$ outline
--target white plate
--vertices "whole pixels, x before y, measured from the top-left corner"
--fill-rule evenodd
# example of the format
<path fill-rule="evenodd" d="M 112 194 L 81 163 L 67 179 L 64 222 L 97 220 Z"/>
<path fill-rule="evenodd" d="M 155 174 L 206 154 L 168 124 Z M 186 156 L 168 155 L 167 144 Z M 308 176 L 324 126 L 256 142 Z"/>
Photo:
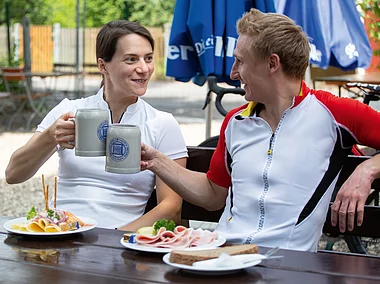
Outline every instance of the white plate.
<path fill-rule="evenodd" d="M 78 218 L 82 220 L 84 223 L 89 224 L 93 224 L 90 226 L 85 226 L 73 231 L 51 232 L 34 232 L 22 231 L 15 229 L 12 228 L 12 224 L 16 224 L 28 222 L 26 218 L 24 217 L 13 219 L 8 221 L 4 223 L 3 227 L 9 232 L 22 235 L 39 236 L 53 236 L 68 235 L 73 234 L 80 233 L 94 229 L 97 225 L 97 221 L 91 218 L 83 217 L 78 216 Z"/>
<path fill-rule="evenodd" d="M 168 248 L 157 248 L 134 243 L 125 242 L 123 237 L 120 241 L 122 245 L 130 249 L 140 251 L 149 252 L 164 253 L 168 253 L 172 251 L 174 249 Z M 181 249 L 179 250 L 198 250 L 218 247 L 222 245 L 226 242 L 226 240 L 223 236 L 219 235 L 217 239 L 210 243 L 209 244 L 196 247 Z"/>
<path fill-rule="evenodd" d="M 174 267 L 182 269 L 190 273 L 200 274 L 205 275 L 217 275 L 234 273 L 246 268 L 248 268 L 257 265 L 262 262 L 259 260 L 239 265 L 227 267 L 216 267 L 212 268 L 204 267 L 198 267 L 170 262 L 170 253 L 168 253 L 163 256 L 163 261 L 167 264 Z"/>

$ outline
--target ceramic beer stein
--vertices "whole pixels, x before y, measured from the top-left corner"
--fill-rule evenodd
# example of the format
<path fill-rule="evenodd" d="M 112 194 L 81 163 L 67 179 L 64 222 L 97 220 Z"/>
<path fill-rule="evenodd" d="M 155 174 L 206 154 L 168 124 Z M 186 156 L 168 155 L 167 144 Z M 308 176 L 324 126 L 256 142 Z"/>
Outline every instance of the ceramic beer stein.
<path fill-rule="evenodd" d="M 75 120 L 75 156 L 106 156 L 106 144 L 107 134 L 109 122 L 109 111 L 105 109 L 78 109 L 76 113 Z"/>
<path fill-rule="evenodd" d="M 113 124 L 109 126 L 107 135 L 106 152 L 106 164 L 105 169 L 107 172 L 118 173 L 127 173 L 125 174 L 137 173 L 140 171 L 141 151 L 141 133 L 139 127 L 135 125 L 117 124 Z"/>

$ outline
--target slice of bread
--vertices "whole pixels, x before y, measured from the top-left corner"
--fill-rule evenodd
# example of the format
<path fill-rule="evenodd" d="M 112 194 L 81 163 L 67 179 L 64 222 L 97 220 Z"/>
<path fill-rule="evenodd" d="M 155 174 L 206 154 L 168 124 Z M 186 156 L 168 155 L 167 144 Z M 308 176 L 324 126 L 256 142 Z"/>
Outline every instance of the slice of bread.
<path fill-rule="evenodd" d="M 170 262 L 175 263 L 181 264 L 190 265 L 197 261 L 206 260 L 219 257 L 221 253 L 226 253 L 230 255 L 251 254 L 258 253 L 258 246 L 253 244 L 243 244 L 239 245 L 227 246 L 214 249 L 204 250 L 193 250 L 195 251 L 187 250 L 173 250 L 170 254 L 170 259 L 169 257 Z"/>

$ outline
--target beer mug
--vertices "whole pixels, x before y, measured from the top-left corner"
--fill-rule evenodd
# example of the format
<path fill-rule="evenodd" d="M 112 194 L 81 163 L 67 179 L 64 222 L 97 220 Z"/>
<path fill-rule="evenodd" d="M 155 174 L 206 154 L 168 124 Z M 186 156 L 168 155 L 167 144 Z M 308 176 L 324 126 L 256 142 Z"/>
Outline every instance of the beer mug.
<path fill-rule="evenodd" d="M 109 124 L 109 111 L 105 109 L 78 109 L 76 113 L 75 120 L 75 156 L 105 156 L 106 152 L 106 146 L 107 132 Z"/>
<path fill-rule="evenodd" d="M 106 162 L 105 171 L 113 173 L 127 173 L 125 174 L 137 173 L 140 171 L 141 151 L 141 133 L 139 127 L 135 125 L 119 124 L 112 124 L 109 128 L 107 133 L 106 154 Z"/>

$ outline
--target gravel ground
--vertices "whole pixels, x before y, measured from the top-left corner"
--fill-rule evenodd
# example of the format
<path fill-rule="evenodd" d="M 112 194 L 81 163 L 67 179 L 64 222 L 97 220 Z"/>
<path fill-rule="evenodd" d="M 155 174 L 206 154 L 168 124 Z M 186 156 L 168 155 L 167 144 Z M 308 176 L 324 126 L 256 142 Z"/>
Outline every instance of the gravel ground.
<path fill-rule="evenodd" d="M 4 179 L 0 179 L 0 204 L 2 204 L 0 211 L 0 216 L 7 216 L 22 217 L 26 215 L 26 214 L 32 206 L 39 208 L 44 208 L 44 200 L 41 179 L 41 177 L 34 177 L 26 182 L 20 184 L 12 185 L 7 184 Z M 45 176 L 45 183 L 49 184 L 49 188 L 53 188 L 53 176 Z"/>

